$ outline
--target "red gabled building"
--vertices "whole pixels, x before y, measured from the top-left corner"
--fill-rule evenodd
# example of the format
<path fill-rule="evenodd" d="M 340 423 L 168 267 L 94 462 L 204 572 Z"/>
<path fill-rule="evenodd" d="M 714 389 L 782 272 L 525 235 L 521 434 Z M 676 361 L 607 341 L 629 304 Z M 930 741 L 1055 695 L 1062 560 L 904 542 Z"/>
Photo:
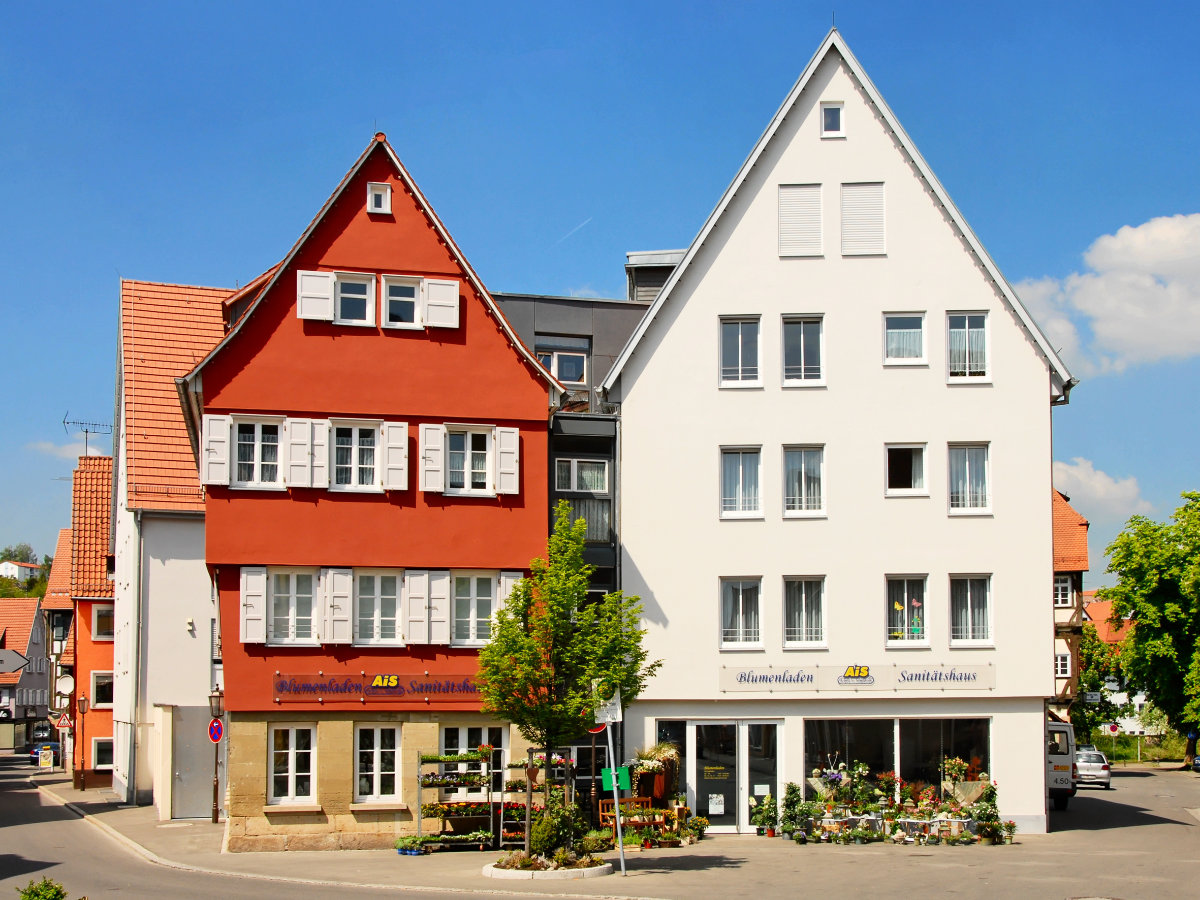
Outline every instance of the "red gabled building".
<path fill-rule="evenodd" d="M 416 831 L 418 753 L 494 744 L 497 764 L 508 760 L 517 733 L 481 714 L 472 681 L 491 616 L 533 557 L 545 551 L 548 500 L 547 431 L 549 408 L 562 389 L 517 336 L 381 133 L 377 134 L 284 260 L 227 301 L 228 330 L 219 345 L 179 383 L 205 486 L 205 558 L 219 596 L 229 745 L 228 840 L 229 849 L 307 849 L 388 846 L 397 834 Z"/>

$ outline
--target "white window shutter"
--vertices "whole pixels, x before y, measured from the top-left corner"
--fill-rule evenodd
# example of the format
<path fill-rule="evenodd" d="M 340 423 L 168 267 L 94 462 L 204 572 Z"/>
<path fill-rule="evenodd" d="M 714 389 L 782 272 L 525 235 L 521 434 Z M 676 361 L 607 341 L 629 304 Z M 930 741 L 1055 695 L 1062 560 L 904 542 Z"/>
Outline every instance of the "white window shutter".
<path fill-rule="evenodd" d="M 429 644 L 428 608 L 429 602 L 429 572 L 422 570 L 407 570 L 404 574 L 404 606 L 405 630 L 404 639 L 407 644 Z"/>
<path fill-rule="evenodd" d="M 496 452 L 497 467 L 496 490 L 498 494 L 517 494 L 520 490 L 519 467 L 520 460 L 519 449 L 519 429 L 515 428 L 497 427 L 496 434 L 497 454 Z"/>
<path fill-rule="evenodd" d="M 778 252 L 781 257 L 819 256 L 823 253 L 822 229 L 821 185 L 816 184 L 802 185 L 780 185 L 778 189 Z"/>
<path fill-rule="evenodd" d="M 311 449 L 313 421 L 308 419 L 287 419 L 284 424 L 287 448 L 287 463 L 285 484 L 290 487 L 312 487 Z"/>
<path fill-rule="evenodd" d="M 422 491 L 439 492 L 444 491 L 445 477 L 445 427 L 439 424 L 421 424 L 420 429 L 420 446 L 421 462 L 420 487 Z"/>
<path fill-rule="evenodd" d="M 334 300 L 335 276 L 333 272 L 301 271 L 296 272 L 297 298 L 297 316 L 301 319 L 332 321 L 334 317 Z"/>
<path fill-rule="evenodd" d="M 324 621 L 325 625 L 321 643 L 330 644 L 351 644 L 352 636 L 353 570 L 348 568 L 330 568 L 322 571 L 322 593 L 325 605 Z"/>
<path fill-rule="evenodd" d="M 329 442 L 330 424 L 329 420 L 312 420 L 311 435 L 311 488 L 327 488 L 329 484 Z"/>
<path fill-rule="evenodd" d="M 496 608 L 507 604 L 517 583 L 524 577 L 523 573 L 519 571 L 501 571 L 500 577 L 499 589 Z"/>
<path fill-rule="evenodd" d="M 263 567 L 243 567 L 240 571 L 240 639 L 243 644 L 266 644 L 267 578 L 267 569 Z"/>
<path fill-rule="evenodd" d="M 445 570 L 429 571 L 429 601 L 428 606 L 429 644 L 449 645 L 450 641 L 450 572 Z"/>
<path fill-rule="evenodd" d="M 842 196 L 841 251 L 843 255 L 880 255 L 886 253 L 884 187 L 883 183 L 842 184 Z"/>
<path fill-rule="evenodd" d="M 456 280 L 446 280 L 426 279 L 424 297 L 425 295 L 424 325 L 431 327 L 457 328 L 459 323 L 459 289 L 460 283 Z"/>
<path fill-rule="evenodd" d="M 202 483 L 228 485 L 230 481 L 230 447 L 232 422 L 230 416 L 205 415 L 203 419 L 203 441 L 199 468 Z"/>
<path fill-rule="evenodd" d="M 408 439 L 408 425 L 404 422 L 384 422 L 382 427 L 383 459 L 383 487 L 387 490 L 406 490 L 408 473 L 407 459 Z"/>

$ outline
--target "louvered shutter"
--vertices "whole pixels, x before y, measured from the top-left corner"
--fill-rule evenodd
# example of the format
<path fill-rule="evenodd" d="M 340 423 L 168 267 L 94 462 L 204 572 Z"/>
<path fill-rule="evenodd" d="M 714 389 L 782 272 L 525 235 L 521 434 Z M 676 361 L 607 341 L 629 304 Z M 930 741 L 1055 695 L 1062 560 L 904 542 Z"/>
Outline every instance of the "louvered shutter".
<path fill-rule="evenodd" d="M 421 424 L 420 429 L 421 478 L 420 487 L 422 491 L 439 492 L 444 491 L 445 473 L 445 428 L 439 424 Z"/>
<path fill-rule="evenodd" d="M 352 641 L 353 569 L 344 568 L 331 568 L 322 571 L 322 594 L 325 606 L 324 616 L 325 626 L 321 642 L 327 644 L 348 644 Z"/>
<path fill-rule="evenodd" d="M 407 469 L 408 427 L 406 422 L 384 422 L 382 426 L 383 460 L 383 487 L 388 490 L 407 490 Z"/>
<path fill-rule="evenodd" d="M 243 644 L 266 644 L 267 604 L 267 571 L 265 567 L 242 567 L 240 571 L 240 639 Z"/>
<path fill-rule="evenodd" d="M 780 185 L 778 191 L 778 231 L 779 253 L 780 257 L 819 256 L 823 253 L 822 230 L 821 185 L 817 184 L 801 185 Z"/>
<path fill-rule="evenodd" d="M 841 251 L 843 255 L 880 255 L 886 252 L 885 235 L 884 183 L 842 184 L 842 196 Z"/>
<path fill-rule="evenodd" d="M 518 571 L 504 571 L 500 573 L 500 579 L 498 597 L 496 608 L 498 609 L 507 603 L 517 583 L 524 577 L 522 572 Z"/>
<path fill-rule="evenodd" d="M 230 483 L 230 458 L 231 416 L 205 415 L 203 419 L 203 444 L 200 462 L 200 474 L 202 483 L 226 485 Z"/>
<path fill-rule="evenodd" d="M 429 644 L 428 608 L 429 586 L 429 572 L 422 570 L 409 570 L 404 573 L 404 602 L 405 632 L 404 639 L 407 644 Z"/>
<path fill-rule="evenodd" d="M 286 485 L 290 487 L 312 487 L 311 451 L 313 423 L 310 419 L 287 419 L 284 425 L 286 436 L 287 452 Z"/>
<path fill-rule="evenodd" d="M 455 280 L 444 280 L 426 279 L 425 284 L 425 296 L 424 325 L 431 327 L 457 328 L 459 323 L 459 282 Z"/>
<path fill-rule="evenodd" d="M 498 427 L 496 431 L 497 459 L 497 467 L 496 490 L 498 494 L 518 494 L 520 489 L 519 476 L 519 429 L 513 428 Z"/>
<path fill-rule="evenodd" d="M 301 319 L 332 321 L 334 317 L 334 301 L 335 275 L 331 272 L 305 271 L 296 272 L 297 298 L 297 316 Z"/>
<path fill-rule="evenodd" d="M 449 645 L 450 641 L 450 584 L 451 580 L 449 571 L 429 571 L 429 599 L 428 608 L 429 644 Z"/>

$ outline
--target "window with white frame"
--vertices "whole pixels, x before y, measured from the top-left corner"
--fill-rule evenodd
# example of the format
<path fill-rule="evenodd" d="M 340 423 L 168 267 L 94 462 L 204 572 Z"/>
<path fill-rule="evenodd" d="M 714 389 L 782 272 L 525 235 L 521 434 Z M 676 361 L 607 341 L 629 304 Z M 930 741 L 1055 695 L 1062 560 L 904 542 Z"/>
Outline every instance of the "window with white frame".
<path fill-rule="evenodd" d="M 912 365 L 925 363 L 924 313 L 885 313 L 883 317 L 884 339 L 884 365 Z"/>
<path fill-rule="evenodd" d="M 453 645 L 481 645 L 489 640 L 491 633 L 491 619 L 495 609 L 497 579 L 495 573 L 482 574 L 455 572 L 453 576 L 454 593 L 453 602 Z"/>
<path fill-rule="evenodd" d="M 277 486 L 282 483 L 280 460 L 280 422 L 259 422 L 237 421 L 234 425 L 236 444 L 236 459 L 233 483 L 238 486 L 248 487 L 265 486 Z"/>
<path fill-rule="evenodd" d="M 784 487 L 785 515 L 793 516 L 824 511 L 823 492 L 823 447 L 819 446 L 784 447 Z"/>
<path fill-rule="evenodd" d="M 820 108 L 821 112 L 821 138 L 838 138 L 845 137 L 843 126 L 843 103 L 839 101 L 821 102 Z"/>
<path fill-rule="evenodd" d="M 391 184 L 385 183 L 369 182 L 367 186 L 368 193 L 367 200 L 367 212 L 375 214 L 391 214 Z"/>
<path fill-rule="evenodd" d="M 760 644 L 760 623 L 759 608 L 760 580 L 724 579 L 721 582 L 721 647 L 754 646 Z"/>
<path fill-rule="evenodd" d="M 91 676 L 91 697 L 92 707 L 99 709 L 112 707 L 114 702 L 114 675 L 112 671 L 92 671 Z"/>
<path fill-rule="evenodd" d="M 491 493 L 491 451 L 492 437 L 491 430 L 473 430 L 448 428 L 446 434 L 447 459 L 446 482 L 446 491 L 462 493 Z"/>
<path fill-rule="evenodd" d="M 778 187 L 778 253 L 780 257 L 820 257 L 823 253 L 822 216 L 822 186 L 818 184 L 803 184 L 789 185 L 785 184 Z"/>
<path fill-rule="evenodd" d="M 535 351 L 539 360 L 551 373 L 557 379 L 565 384 L 581 385 L 587 382 L 587 365 L 591 347 L 590 338 L 580 337 L 535 334 Z"/>
<path fill-rule="evenodd" d="M 949 313 L 948 318 L 948 344 L 949 378 L 954 379 L 976 379 L 985 378 L 988 374 L 986 329 L 987 313 Z"/>
<path fill-rule="evenodd" d="M 279 725 L 273 724 L 269 726 L 270 732 L 270 781 L 269 802 L 276 803 L 312 802 L 315 798 L 315 725 Z"/>
<path fill-rule="evenodd" d="M 274 643 L 318 643 L 315 627 L 315 590 L 317 579 L 315 571 L 290 571 L 273 569 L 270 573 L 269 583 L 270 591 L 270 603 L 269 640 Z"/>
<path fill-rule="evenodd" d="M 951 642 L 986 642 L 991 640 L 990 591 L 990 579 L 986 576 L 957 576 L 950 579 L 951 619 Z"/>
<path fill-rule="evenodd" d="M 555 460 L 555 485 L 557 491 L 570 492 L 608 493 L 608 464 L 606 460 L 559 458 Z"/>
<path fill-rule="evenodd" d="M 399 754 L 400 746 L 400 729 L 396 726 L 378 726 L 358 725 L 356 729 L 356 776 L 355 799 L 362 802 L 395 800 L 398 795 Z"/>
<path fill-rule="evenodd" d="M 756 516 L 761 514 L 761 505 L 759 489 L 760 450 L 756 448 L 735 448 L 721 450 L 722 471 L 721 482 L 721 516 L 731 518 Z"/>
<path fill-rule="evenodd" d="M 338 324 L 373 325 L 375 308 L 375 281 L 373 276 L 338 273 L 336 277 L 334 322 Z"/>
<path fill-rule="evenodd" d="M 784 583 L 784 646 L 792 646 L 819 643 L 824 641 L 823 626 L 823 578 L 785 578 Z"/>
<path fill-rule="evenodd" d="M 1074 594 L 1072 584 L 1072 579 L 1070 575 L 1055 575 L 1054 579 L 1053 598 L 1053 605 L 1056 607 L 1070 607 L 1074 605 Z"/>
<path fill-rule="evenodd" d="M 383 292 L 383 305 L 382 326 L 390 328 L 421 328 L 421 279 L 392 276 L 382 276 Z"/>
<path fill-rule="evenodd" d="M 359 643 L 398 643 L 401 638 L 399 617 L 401 574 L 393 572 L 377 573 L 356 571 L 354 575 L 355 581 L 356 630 L 354 639 Z"/>
<path fill-rule="evenodd" d="M 92 770 L 113 770 L 113 738 L 92 738 Z"/>
<path fill-rule="evenodd" d="M 924 476 L 924 466 L 925 444 L 894 444 L 886 446 L 886 496 L 923 496 L 927 494 Z"/>
<path fill-rule="evenodd" d="M 104 641 L 113 640 L 115 636 L 114 615 L 114 606 L 110 604 L 95 604 L 92 610 L 92 640 Z"/>
<path fill-rule="evenodd" d="M 333 475 L 329 485 L 331 490 L 361 490 L 374 491 L 382 489 L 378 471 L 379 424 L 356 425 L 333 422 L 332 427 L 334 448 Z"/>
<path fill-rule="evenodd" d="M 1067 653 L 1055 654 L 1055 678 L 1070 678 L 1072 673 L 1071 658 L 1071 654 Z"/>
<path fill-rule="evenodd" d="M 720 325 L 721 364 L 720 379 L 722 385 L 731 386 L 750 386 L 759 384 L 759 318 L 722 319 Z"/>
<path fill-rule="evenodd" d="M 822 318 L 818 316 L 785 318 L 783 322 L 783 381 L 785 385 L 813 385 L 824 382 L 824 374 L 822 364 Z"/>
<path fill-rule="evenodd" d="M 949 487 L 950 509 L 954 511 L 985 510 L 991 506 L 988 488 L 988 448 L 987 444 L 969 445 L 963 444 L 949 446 Z"/>
<path fill-rule="evenodd" d="M 520 493 L 520 433 L 518 428 L 450 423 L 444 424 L 424 423 L 419 426 L 420 468 L 420 490 L 447 494 L 489 496 Z"/>
<path fill-rule="evenodd" d="M 494 726 L 444 726 L 442 730 L 442 752 L 447 755 L 471 751 L 478 751 L 481 746 L 490 746 L 492 750 L 491 768 L 493 792 L 502 790 L 505 773 L 506 728 Z M 443 796 L 448 799 L 462 800 L 486 797 L 488 787 L 480 762 L 443 764 L 443 771 L 476 776 L 478 785 L 443 789 Z"/>
<path fill-rule="evenodd" d="M 887 578 L 887 642 L 922 642 L 926 641 L 925 590 L 925 576 L 895 576 Z"/>

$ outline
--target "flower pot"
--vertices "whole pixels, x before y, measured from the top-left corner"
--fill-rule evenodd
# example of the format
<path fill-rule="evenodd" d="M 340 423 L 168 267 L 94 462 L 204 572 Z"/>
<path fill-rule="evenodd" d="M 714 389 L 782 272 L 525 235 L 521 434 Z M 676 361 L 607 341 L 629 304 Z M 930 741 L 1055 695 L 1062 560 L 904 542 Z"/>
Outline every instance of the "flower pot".
<path fill-rule="evenodd" d="M 985 836 L 980 838 L 980 844 L 986 846 L 992 846 L 994 843 L 994 838 L 990 836 Z"/>
<path fill-rule="evenodd" d="M 864 838 L 857 836 L 854 839 L 854 843 L 857 845 L 861 845 L 865 843 Z"/>
<path fill-rule="evenodd" d="M 776 828 L 767 826 L 766 831 L 766 837 L 775 837 L 776 833 Z"/>
<path fill-rule="evenodd" d="M 652 849 L 654 845 L 653 841 L 649 839 L 644 839 L 642 843 L 643 849 Z"/>
<path fill-rule="evenodd" d="M 1006 835 L 1004 839 L 1004 844 L 1012 844 L 1014 840 L 1014 835 Z"/>

